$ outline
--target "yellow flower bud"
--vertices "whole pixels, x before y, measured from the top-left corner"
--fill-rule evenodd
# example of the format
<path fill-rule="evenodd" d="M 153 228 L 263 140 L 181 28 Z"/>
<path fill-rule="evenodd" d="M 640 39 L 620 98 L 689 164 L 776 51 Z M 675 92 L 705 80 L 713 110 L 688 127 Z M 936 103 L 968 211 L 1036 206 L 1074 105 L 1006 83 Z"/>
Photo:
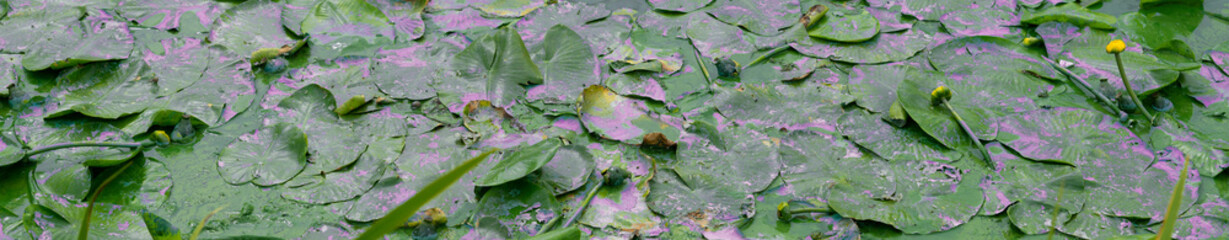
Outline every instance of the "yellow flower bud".
<path fill-rule="evenodd" d="M 931 94 L 932 101 L 939 102 L 939 100 L 944 100 L 942 101 L 950 100 L 952 96 L 951 90 L 945 86 L 939 86 L 932 91 Z"/>
<path fill-rule="evenodd" d="M 167 133 L 165 131 L 161 130 L 157 130 L 155 131 L 154 131 L 151 137 L 152 140 L 159 145 L 165 145 L 169 144 L 171 140 Z"/>
<path fill-rule="evenodd" d="M 1120 53 L 1124 51 L 1126 46 L 1124 42 L 1121 40 L 1113 40 L 1108 44 L 1106 45 L 1106 49 L 1107 53 L 1115 54 Z"/>
<path fill-rule="evenodd" d="M 1029 37 L 1022 40 L 1021 43 L 1026 46 L 1030 46 L 1034 45 L 1040 41 L 1040 39 L 1033 37 Z"/>

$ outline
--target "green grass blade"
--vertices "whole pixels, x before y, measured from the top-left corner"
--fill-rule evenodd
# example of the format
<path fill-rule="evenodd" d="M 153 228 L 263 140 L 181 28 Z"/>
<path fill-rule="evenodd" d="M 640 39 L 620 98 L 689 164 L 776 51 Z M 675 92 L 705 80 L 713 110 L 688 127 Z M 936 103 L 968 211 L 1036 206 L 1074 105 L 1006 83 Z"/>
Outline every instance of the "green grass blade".
<path fill-rule="evenodd" d="M 1161 240 L 1170 240 L 1176 224 L 1180 209 L 1185 182 L 1187 178 L 1189 169 L 1189 161 L 1183 154 L 1183 168 L 1180 174 L 1178 181 L 1171 194 L 1164 221 L 1160 230 L 1156 235 L 1156 239 Z"/>
<path fill-rule="evenodd" d="M 197 240 L 200 234 L 208 220 L 214 215 L 221 210 L 227 206 L 225 205 L 215 208 L 215 209 L 205 216 L 195 228 L 193 232 L 191 234 L 189 239 L 192 240 Z"/>
<path fill-rule="evenodd" d="M 131 159 L 130 159 L 115 172 L 105 179 L 93 193 L 90 198 L 82 221 L 80 227 L 78 238 L 80 240 L 84 240 L 88 239 L 89 226 L 91 221 L 91 217 L 96 200 L 100 193 L 104 190 L 106 186 L 114 180 L 136 161 Z"/>
<path fill-rule="evenodd" d="M 370 240 L 379 239 L 386 234 L 404 225 L 407 220 L 423 206 L 441 194 L 453 184 L 485 160 L 489 155 L 499 149 L 492 149 L 466 161 L 459 166 L 449 171 L 437 179 L 428 184 L 409 199 L 382 218 L 373 223 L 371 227 L 364 231 L 357 239 L 362 240 Z"/>

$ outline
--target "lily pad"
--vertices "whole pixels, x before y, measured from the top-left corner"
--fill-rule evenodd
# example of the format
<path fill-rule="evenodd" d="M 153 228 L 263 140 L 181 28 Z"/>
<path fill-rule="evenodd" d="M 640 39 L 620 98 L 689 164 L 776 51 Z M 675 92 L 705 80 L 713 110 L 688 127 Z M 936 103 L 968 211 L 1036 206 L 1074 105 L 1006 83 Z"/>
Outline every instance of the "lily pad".
<path fill-rule="evenodd" d="M 492 167 L 492 171 L 475 181 L 475 185 L 482 187 L 495 186 L 520 179 L 536 171 L 554 158 L 556 152 L 562 145 L 562 140 L 555 138 L 544 140 L 532 145 L 523 147 L 518 149 L 512 153 L 507 155 Z"/>
<path fill-rule="evenodd" d="M 155 159 L 146 157 L 133 159 L 134 163 L 120 175 L 109 184 L 106 191 L 99 193 L 96 202 L 129 206 L 134 205 L 138 206 L 159 207 L 167 200 L 172 192 L 173 183 L 170 170 L 162 163 Z M 111 176 L 118 168 L 112 168 L 102 172 L 100 176 Z M 99 178 L 94 181 L 100 181 L 103 179 Z"/>
<path fill-rule="evenodd" d="M 607 88 L 597 85 L 586 88 L 583 92 L 580 109 L 580 119 L 586 129 L 604 138 L 635 144 L 640 144 L 644 142 L 647 136 L 657 133 L 665 137 L 668 143 L 679 140 L 681 124 L 678 120 L 665 115 L 653 115 L 643 101 L 638 100 L 618 95 Z"/>
<path fill-rule="evenodd" d="M 1213 177 L 1221 173 L 1224 169 L 1229 168 L 1229 157 L 1227 157 L 1223 150 L 1218 149 L 1207 146 L 1197 139 L 1191 131 L 1181 128 L 1173 120 L 1169 120 L 1153 128 L 1150 140 L 1151 145 L 1156 147 L 1167 146 L 1175 147 L 1184 154 L 1189 161 L 1192 161 L 1191 169 L 1197 169 L 1202 176 Z"/>
<path fill-rule="evenodd" d="M 6 166 L 18 162 L 24 158 L 25 146 L 17 137 L 14 132 L 6 130 L 4 131 L 0 131 L 0 167 Z"/>
<path fill-rule="evenodd" d="M 1083 168 L 1087 167 L 1094 168 L 1109 165 L 1119 166 L 1125 169 L 1143 170 L 1154 158 L 1152 152 L 1146 148 L 1142 141 L 1126 128 L 1118 124 L 1116 118 L 1088 110 L 1069 108 L 1055 108 L 1048 110 L 1037 110 L 1006 118 L 998 123 L 999 134 L 997 140 L 1026 158 L 1037 161 L 1063 163 Z"/>
<path fill-rule="evenodd" d="M 666 11 L 683 12 L 690 12 L 709 5 L 714 0 L 648 0 L 649 3 L 654 9 Z"/>
<path fill-rule="evenodd" d="M 283 123 L 289 123 L 298 126 L 307 137 L 310 143 L 307 147 L 310 157 L 308 161 L 328 172 L 337 170 L 354 162 L 367 146 L 363 144 L 359 144 L 361 139 L 353 130 L 352 126 L 340 120 L 334 111 L 336 107 L 332 93 L 318 85 L 312 84 L 295 91 L 293 95 L 282 100 L 277 106 L 278 120 Z"/>
<path fill-rule="evenodd" d="M 843 216 L 855 219 L 871 220 L 886 223 L 908 234 L 921 234 L 948 230 L 969 221 L 980 209 L 983 202 L 982 193 L 978 186 L 983 175 L 959 169 L 949 165 L 925 160 L 916 160 L 894 164 L 891 168 L 891 175 L 898 179 L 896 183 L 894 193 L 886 198 L 869 196 L 850 183 L 838 183 L 829 194 L 828 200 L 831 207 Z"/>
<path fill-rule="evenodd" d="M 1064 53 L 1057 60 L 1061 59 L 1075 63 L 1075 67 L 1083 70 L 1083 72 L 1076 72 L 1078 76 L 1089 81 L 1097 79 L 1107 79 L 1118 93 L 1125 92 L 1114 55 L 1104 52 L 1104 46 L 1115 38 L 1107 33 L 1089 29 L 1085 29 L 1079 38 L 1074 39 L 1063 46 Z M 1160 61 L 1157 57 L 1140 52 L 1138 47 L 1133 46 L 1120 54 L 1128 78 L 1134 90 L 1141 95 L 1147 95 L 1175 82 L 1180 74 L 1170 65 Z M 1127 43 L 1131 45 L 1136 45 L 1132 42 Z"/>
<path fill-rule="evenodd" d="M 364 0 L 322 0 L 316 2 L 311 11 L 302 22 L 302 29 L 304 33 L 312 36 L 313 40 L 310 44 L 317 45 L 328 45 L 345 36 L 357 36 L 371 42 L 378 38 L 391 39 L 395 37 L 394 29 L 388 18 L 380 9 Z"/>
<path fill-rule="evenodd" d="M 191 85 L 200 80 L 209 64 L 210 53 L 209 48 L 202 44 L 202 40 L 193 38 L 180 38 L 176 39 L 165 39 L 159 42 L 161 46 L 154 50 L 143 51 L 143 60 L 153 74 L 157 79 L 154 83 L 158 86 L 157 92 L 159 96 L 166 96 L 171 95 Z"/>
<path fill-rule="evenodd" d="M 465 46 L 463 40 L 451 37 L 443 37 L 430 44 L 426 43 L 413 44 L 403 48 L 388 48 L 379 50 L 371 65 L 371 78 L 383 93 L 391 97 L 415 100 L 423 100 L 436 96 L 436 91 L 431 85 L 443 79 L 451 59 L 447 57 L 456 54 Z M 427 38 L 435 38 L 433 35 Z"/>
<path fill-rule="evenodd" d="M 184 0 L 122 0 L 117 4 L 120 15 L 135 22 L 141 26 L 150 27 L 163 30 L 180 29 L 185 21 L 198 21 L 195 23 L 187 23 L 196 26 L 206 26 L 212 24 L 222 13 L 227 7 L 216 2 L 208 2 Z"/>
<path fill-rule="evenodd" d="M 1117 22 L 1117 18 L 1109 15 L 1092 11 L 1077 4 L 1063 4 L 1056 6 L 1047 8 L 1037 12 L 1025 12 L 1021 17 L 1021 22 L 1029 24 L 1037 25 L 1048 22 L 1066 22 L 1081 26 L 1085 26 L 1100 29 L 1112 30 L 1116 27 L 1113 25 Z"/>
<path fill-rule="evenodd" d="M 791 47 L 800 53 L 817 58 L 827 58 L 834 61 L 867 64 L 883 63 L 903 60 L 913 56 L 925 48 L 932 39 L 931 35 L 919 30 L 913 29 L 900 33 L 882 33 L 867 41 L 856 43 L 842 43 L 819 40 L 811 40 L 804 42 L 790 43 Z"/>
<path fill-rule="evenodd" d="M 575 102 L 576 98 L 580 96 L 582 90 L 588 85 L 599 84 L 599 66 L 586 40 L 566 26 L 562 25 L 556 25 L 547 32 L 543 42 L 544 54 L 541 59 L 542 84 L 529 91 L 529 100 L 541 99 L 549 103 L 568 103 Z"/>
<path fill-rule="evenodd" d="M 750 194 L 764 190 L 779 174 L 782 165 L 777 154 L 780 139 L 770 138 L 762 133 L 746 128 L 732 128 L 721 134 L 725 142 L 721 144 L 726 149 L 721 149 L 707 139 L 689 135 L 679 141 L 678 158 L 686 160 L 665 164 L 673 169 L 687 186 L 698 187 L 709 185 L 721 185 L 721 187 L 709 187 L 716 189 L 731 189 Z"/>
<path fill-rule="evenodd" d="M 43 7 L 18 10 L 8 14 L 3 24 L 0 24 L 0 38 L 5 39 L 5 43 L 0 44 L 0 49 L 15 53 L 26 53 L 22 59 L 22 65 L 26 70 L 35 71 L 47 69 L 60 69 L 85 63 L 128 58 L 133 49 L 134 41 L 126 23 L 102 11 L 58 6 Z"/>
<path fill-rule="evenodd" d="M 741 54 L 750 53 L 756 50 L 754 38 L 744 37 L 749 35 L 736 26 L 732 26 L 724 23 L 714 18 L 706 16 L 692 17 L 687 25 L 685 33 L 692 43 L 702 56 L 715 59 L 727 58 L 736 54 Z"/>
<path fill-rule="evenodd" d="M 1011 10 L 999 8 L 992 8 L 990 9 L 978 9 L 966 11 L 956 11 L 943 15 L 939 20 L 955 37 L 978 36 L 988 36 L 1007 37 L 1010 35 L 1020 35 L 1023 31 L 1019 28 L 1011 28 L 1020 25 L 1020 17 L 1015 15 Z"/>
<path fill-rule="evenodd" d="M 451 70 L 456 72 L 456 77 L 444 79 L 436 84 L 442 102 L 455 112 L 459 112 L 461 104 L 475 100 L 487 100 L 496 106 L 508 106 L 518 99 L 524 98 L 525 92 L 523 85 L 543 83 L 542 75 L 538 68 L 532 61 L 519 35 L 512 28 L 501 28 L 473 42 L 451 59 Z"/>
<path fill-rule="evenodd" d="M 904 80 L 909 70 L 914 68 L 907 65 L 899 64 L 881 64 L 879 65 L 858 65 L 853 67 L 849 70 L 848 89 L 850 95 L 856 98 L 857 105 L 873 112 L 882 113 L 888 111 L 893 102 L 896 102 L 897 96 L 896 90 L 899 83 Z"/>
<path fill-rule="evenodd" d="M 398 42 L 405 42 L 421 38 L 425 33 L 425 23 L 423 19 L 422 12 L 427 6 L 418 5 L 420 2 L 412 1 L 379 0 L 368 2 L 380 10 L 388 17 L 388 21 L 392 23 L 396 36 Z"/>
<path fill-rule="evenodd" d="M 890 9 L 899 7 L 901 13 L 913 16 L 921 20 L 939 20 L 942 16 L 951 12 L 980 7 L 991 7 L 995 5 L 995 2 L 990 0 L 898 0 L 868 0 L 869 5 L 876 7 L 888 8 Z"/>
<path fill-rule="evenodd" d="M 227 49 L 238 54 L 249 54 L 261 48 L 276 48 L 288 45 L 292 45 L 296 42 L 286 34 L 281 23 L 282 9 L 280 4 L 267 0 L 256 0 L 243 2 L 227 10 L 214 24 L 209 38 L 210 42 L 223 46 Z"/>
<path fill-rule="evenodd" d="M 70 112 L 78 112 L 88 116 L 107 119 L 112 119 L 131 114 L 141 112 L 161 99 L 156 98 L 158 89 L 154 75 L 150 71 L 150 67 L 142 61 L 136 60 L 127 60 L 120 62 L 104 62 L 91 64 L 62 73 L 61 78 L 67 81 L 71 78 L 74 84 L 58 85 L 62 90 L 67 91 L 61 104 L 60 111 L 48 114 L 47 117 L 56 117 Z"/>
<path fill-rule="evenodd" d="M 44 123 L 36 123 L 27 127 L 19 127 L 16 131 L 16 135 L 20 137 L 18 141 L 24 142 L 27 147 L 34 148 L 69 142 L 95 142 L 128 143 L 133 142 L 132 137 L 116 127 L 105 123 L 61 120 L 52 120 Z M 76 148 L 63 149 L 28 157 L 30 161 L 61 165 L 72 164 L 79 164 L 98 167 L 112 166 L 122 163 L 136 155 L 140 150 L 135 148 L 113 147 L 80 147 Z"/>
<path fill-rule="evenodd" d="M 647 197 L 648 207 L 654 212 L 662 215 L 669 219 L 680 219 L 687 218 L 694 222 L 707 222 L 715 220 L 719 222 L 732 221 L 746 214 L 744 210 L 752 208 L 754 203 L 745 192 L 725 184 L 687 184 L 671 170 L 662 168 L 657 170 L 649 186 L 651 190 Z M 720 179 L 710 179 L 715 182 Z"/>
<path fill-rule="evenodd" d="M 833 16 L 825 17 L 819 22 L 817 27 L 809 31 L 811 36 L 830 41 L 850 43 L 856 43 L 866 41 L 876 36 L 879 32 L 879 22 L 875 16 L 864 10 L 862 13 L 855 15 Z"/>
<path fill-rule="evenodd" d="M 561 214 L 559 209 L 560 204 L 553 196 L 548 188 L 526 181 L 518 181 L 504 187 L 494 188 L 487 192 L 478 203 L 479 207 L 474 214 L 475 219 L 493 218 L 502 224 L 507 235 L 514 236 L 520 234 L 536 235 L 540 226 L 550 219 L 549 216 Z"/>
<path fill-rule="evenodd" d="M 197 80 L 189 86 L 170 96 L 164 108 L 173 110 L 190 115 L 211 126 L 216 126 L 229 121 L 239 113 L 247 109 L 253 102 L 257 93 L 255 78 L 248 61 L 235 54 L 220 48 L 209 48 L 209 56 L 205 70 Z M 200 58 L 193 61 L 202 61 Z"/>
<path fill-rule="evenodd" d="M 572 145 L 561 147 L 557 150 L 553 158 L 541 167 L 541 171 L 539 177 L 544 184 L 552 188 L 555 195 L 567 193 L 577 189 L 583 186 L 588 182 L 588 177 L 595 167 L 594 159 L 591 153 L 586 149 L 580 146 Z"/>
<path fill-rule="evenodd" d="M 756 34 L 769 36 L 778 34 L 781 30 L 797 23 L 802 14 L 803 9 L 799 1 L 795 0 L 777 2 L 774 4 L 767 4 L 753 0 L 720 0 L 711 4 L 719 7 L 705 10 L 714 17 L 722 21 L 733 25 L 740 26 Z"/>
<path fill-rule="evenodd" d="M 1170 46 L 1171 40 L 1180 39 L 1185 39 L 1193 33 L 1203 20 L 1204 15 L 1201 6 L 1194 6 L 1178 3 L 1170 3 L 1141 8 L 1140 11 L 1123 15 L 1121 21 L 1122 30 L 1134 40 L 1153 49 L 1162 49 Z"/>
<path fill-rule="evenodd" d="M 1158 159 L 1144 170 L 1132 171 L 1140 168 L 1128 164 L 1116 163 L 1102 167 L 1088 167 L 1080 169 L 1085 179 L 1099 183 L 1097 186 L 1087 188 L 1088 194 L 1087 201 L 1084 207 L 1083 213 L 1094 213 L 1107 216 L 1140 219 L 1147 219 L 1158 222 L 1162 221 L 1166 212 L 1167 204 L 1152 204 L 1156 203 L 1167 203 L 1181 173 L 1189 175 L 1178 211 L 1184 211 L 1194 205 L 1199 196 L 1199 190 L 1200 180 L 1198 171 L 1193 168 L 1186 172 L 1182 172 L 1182 153 L 1173 148 L 1168 148 L 1157 152 Z"/>
<path fill-rule="evenodd" d="M 292 188 L 281 193 L 282 197 L 292 201 L 311 204 L 327 204 L 351 200 L 357 198 L 371 188 L 373 184 L 383 176 L 385 167 L 383 159 L 369 155 L 364 155 L 346 171 L 323 174 L 307 173 L 313 175 L 300 175 L 286 184 Z"/>
<path fill-rule="evenodd" d="M 809 83 L 796 85 L 777 83 L 771 83 L 762 85 L 747 85 L 737 88 L 716 88 L 716 93 L 710 104 L 716 107 L 722 115 L 740 124 L 753 123 L 758 125 L 795 130 L 811 127 L 815 127 L 829 131 L 835 131 L 835 124 L 843 112 L 843 105 L 853 101 L 852 97 L 848 96 L 836 89 L 819 84 Z"/>
<path fill-rule="evenodd" d="M 223 150 L 218 161 L 218 170 L 224 180 L 231 184 L 240 184 L 251 182 L 260 186 L 269 186 L 281 184 L 296 176 L 306 166 L 308 139 L 299 128 L 287 123 L 280 123 L 275 125 L 262 128 L 254 132 L 242 136 Z"/>
<path fill-rule="evenodd" d="M 848 137 L 860 146 L 867 148 L 874 152 L 879 156 L 892 162 L 899 160 L 932 160 L 946 162 L 951 162 L 959 159 L 960 154 L 949 150 L 940 143 L 931 138 L 918 128 L 896 128 L 883 121 L 877 115 L 873 115 L 864 111 L 851 111 L 844 114 L 839 121 L 840 132 Z"/>

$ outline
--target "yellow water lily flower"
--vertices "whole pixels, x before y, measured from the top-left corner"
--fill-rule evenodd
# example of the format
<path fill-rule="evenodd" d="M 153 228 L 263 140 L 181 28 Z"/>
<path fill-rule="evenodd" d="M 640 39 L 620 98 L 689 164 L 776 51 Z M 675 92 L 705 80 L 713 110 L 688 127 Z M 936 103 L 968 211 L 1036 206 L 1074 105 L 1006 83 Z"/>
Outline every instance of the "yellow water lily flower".
<path fill-rule="evenodd" d="M 159 145 L 166 145 L 170 143 L 171 139 L 170 137 L 165 131 L 161 130 L 157 130 L 155 131 L 154 131 L 151 137 L 152 140 Z"/>
<path fill-rule="evenodd" d="M 1029 37 L 1022 40 L 1021 43 L 1026 46 L 1030 46 L 1034 45 L 1040 41 L 1040 39 L 1033 37 Z"/>
<path fill-rule="evenodd" d="M 940 86 L 931 91 L 931 95 L 932 101 L 936 101 L 937 102 L 940 100 L 950 100 L 952 96 L 951 90 L 945 86 Z"/>
<path fill-rule="evenodd" d="M 1106 45 L 1106 49 L 1107 53 L 1115 54 L 1120 53 L 1124 51 L 1126 46 L 1124 42 L 1121 40 L 1113 40 L 1108 44 Z"/>

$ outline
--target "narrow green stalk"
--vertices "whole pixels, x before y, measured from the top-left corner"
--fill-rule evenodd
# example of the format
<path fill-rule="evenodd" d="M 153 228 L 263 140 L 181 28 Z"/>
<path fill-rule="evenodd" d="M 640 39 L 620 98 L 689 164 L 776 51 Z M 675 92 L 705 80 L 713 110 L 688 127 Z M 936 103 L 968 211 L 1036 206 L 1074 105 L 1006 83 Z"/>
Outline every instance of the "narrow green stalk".
<path fill-rule="evenodd" d="M 1121 59 L 1120 53 L 1115 53 L 1114 55 L 1121 78 L 1125 89 L 1128 94 L 1138 107 L 1138 108 L 1145 116 L 1150 123 L 1155 123 L 1155 119 L 1150 113 L 1134 91 L 1127 76 L 1125 72 L 1124 66 Z"/>
<path fill-rule="evenodd" d="M 1053 59 L 1045 58 L 1052 68 L 1057 69 L 1062 73 L 1069 78 L 1074 80 L 1078 84 L 1088 92 L 1092 93 L 1095 97 L 1108 107 L 1113 110 L 1119 113 L 1120 116 L 1124 116 L 1127 114 L 1119 109 L 1115 103 L 1106 96 L 1099 91 L 1094 88 L 1087 82 L 1083 79 L 1069 70 L 1058 65 Z"/>
<path fill-rule="evenodd" d="M 358 236 L 358 240 L 371 240 L 380 239 L 386 234 L 405 224 L 406 221 L 422 207 L 441 194 L 466 174 L 475 168 L 480 164 L 490 155 L 499 149 L 491 149 L 479 155 L 464 162 L 455 168 L 445 173 L 435 180 L 429 183 L 419 191 L 385 216 L 375 222 L 371 226 Z"/>
<path fill-rule="evenodd" d="M 93 193 L 88 202 L 85 214 L 80 227 L 78 238 L 80 240 L 85 240 L 87 239 L 91 217 L 95 202 L 100 193 L 104 190 L 106 186 L 114 180 L 136 161 L 130 159 L 115 172 L 105 179 Z"/>
<path fill-rule="evenodd" d="M 35 149 L 25 154 L 28 157 L 47 152 L 61 149 L 81 147 L 115 147 L 134 148 L 146 146 L 144 143 L 125 143 L 103 142 L 70 142 L 68 143 L 60 143 L 49 145 Z"/>
<path fill-rule="evenodd" d="M 595 196 L 598 191 L 604 184 L 604 177 L 599 173 L 595 171 L 594 174 L 598 179 L 595 185 L 590 189 L 581 205 L 577 208 L 575 212 L 568 220 L 563 223 L 562 227 L 565 228 L 569 227 L 573 223 L 582 215 L 587 207 Z"/>
<path fill-rule="evenodd" d="M 1156 240 L 1168 240 L 1172 237 L 1180 209 L 1181 205 L 1181 196 L 1182 196 L 1189 169 L 1189 162 L 1183 154 L 1183 168 L 1180 174 L 1178 181 L 1173 190 L 1166 211 L 1166 215 L 1160 230 L 1156 236 Z"/>
<path fill-rule="evenodd" d="M 216 208 L 204 217 L 198 224 L 194 229 L 190 236 L 189 240 L 197 240 L 205 225 L 210 218 L 214 215 L 221 210 L 227 206 L 225 205 Z"/>
<path fill-rule="evenodd" d="M 793 214 L 808 213 L 824 213 L 829 211 L 829 210 L 821 208 L 801 208 L 799 209 L 791 209 L 789 213 Z"/>
<path fill-rule="evenodd" d="M 767 53 L 758 57 L 746 65 L 743 69 L 746 69 L 759 63 L 764 61 L 789 48 L 790 47 L 788 44 L 780 47 L 778 47 Z"/>
<path fill-rule="evenodd" d="M 988 152 L 984 146 L 976 135 L 950 104 L 950 102 L 946 100 L 941 100 L 943 104 L 951 113 L 963 130 L 971 139 L 973 143 L 977 146 L 981 156 L 982 160 L 989 166 L 993 166 L 989 158 Z"/>
<path fill-rule="evenodd" d="M 696 60 L 706 80 L 710 83 L 712 83 L 712 81 L 709 73 L 705 65 L 705 61 L 701 59 L 700 51 L 699 49 L 695 47 L 694 43 L 692 42 L 693 49 Z"/>
<path fill-rule="evenodd" d="M 1058 221 L 1059 212 L 1061 208 L 1061 202 L 1066 182 L 1064 181 L 1060 183 L 1060 188 L 1057 195 L 1056 199 L 1055 208 L 1053 213 L 1047 240 L 1052 240 L 1055 234 Z"/>

